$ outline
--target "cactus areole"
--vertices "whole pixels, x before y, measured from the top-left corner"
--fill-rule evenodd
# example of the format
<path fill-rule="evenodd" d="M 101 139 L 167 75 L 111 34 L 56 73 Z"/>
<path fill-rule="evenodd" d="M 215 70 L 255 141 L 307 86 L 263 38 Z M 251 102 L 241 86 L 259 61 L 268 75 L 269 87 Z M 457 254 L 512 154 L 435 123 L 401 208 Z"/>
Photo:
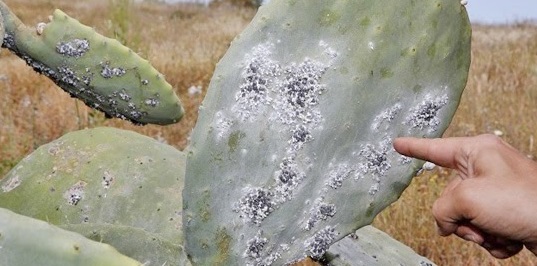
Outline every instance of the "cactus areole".
<path fill-rule="evenodd" d="M 423 163 L 398 155 L 391 146 L 396 136 L 439 137 L 447 127 L 454 113 L 466 82 L 470 60 L 470 26 L 465 9 L 458 0 L 412 0 L 390 1 L 368 0 L 280 0 L 262 6 L 248 28 L 234 40 L 229 50 L 217 67 L 193 133 L 187 161 L 183 219 L 187 251 L 194 265 L 279 265 L 292 262 L 308 256 L 317 259 L 322 257 L 330 245 L 372 221 L 376 214 L 398 198 Z"/>

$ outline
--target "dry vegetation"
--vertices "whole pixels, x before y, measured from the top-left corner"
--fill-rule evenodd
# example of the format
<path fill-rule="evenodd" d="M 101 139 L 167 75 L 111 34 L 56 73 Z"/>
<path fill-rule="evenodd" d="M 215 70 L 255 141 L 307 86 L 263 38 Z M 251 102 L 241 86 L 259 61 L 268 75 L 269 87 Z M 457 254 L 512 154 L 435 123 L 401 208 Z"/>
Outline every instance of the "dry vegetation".
<path fill-rule="evenodd" d="M 112 126 L 130 129 L 163 140 L 180 149 L 185 147 L 189 133 L 195 122 L 197 108 L 207 87 L 216 62 L 224 53 L 233 37 L 243 29 L 254 14 L 253 9 L 225 4 L 220 4 L 205 8 L 189 5 L 166 6 L 141 4 L 128 10 L 129 23 L 123 29 L 123 38 L 143 54 L 164 74 L 183 100 L 187 114 L 179 124 L 165 127 L 157 126 L 136 127 L 127 122 L 116 120 L 105 120 L 102 114 L 89 109 L 63 92 L 47 79 L 34 73 L 20 60 L 4 51 L 0 55 L 0 94 L 2 105 L 0 112 L 0 175 L 6 173 L 17 161 L 40 145 L 59 137 L 67 132 L 87 127 Z M 474 26 L 472 54 L 473 58 L 468 85 L 459 109 L 445 136 L 468 136 L 500 130 L 505 139 L 530 157 L 537 158 L 534 140 L 537 128 L 537 26 L 525 23 L 515 25 L 492 27 Z M 398 202 L 382 213 L 375 221 L 375 225 L 440 265 L 537 265 L 537 259 L 526 251 L 509 260 L 495 260 L 480 248 L 453 237 L 444 238 L 437 236 L 433 220 L 430 214 L 430 207 L 445 185 L 454 174 L 445 169 L 439 169 L 416 178 Z M 107 0 L 87 1 L 5 0 L 25 22 L 30 25 L 46 20 L 56 6 L 89 25 L 93 25 L 99 32 L 112 37 L 114 31 L 113 13 Z M 202 95 L 189 95 L 186 90 L 193 85 L 204 87 Z"/>

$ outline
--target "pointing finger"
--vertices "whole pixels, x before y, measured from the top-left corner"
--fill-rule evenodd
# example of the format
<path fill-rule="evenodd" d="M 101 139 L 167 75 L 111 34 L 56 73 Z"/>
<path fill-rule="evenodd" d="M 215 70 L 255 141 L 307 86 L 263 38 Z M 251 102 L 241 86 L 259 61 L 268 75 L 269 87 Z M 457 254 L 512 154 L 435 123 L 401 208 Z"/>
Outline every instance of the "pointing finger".
<path fill-rule="evenodd" d="M 396 151 L 403 155 L 424 160 L 429 161 L 440 166 L 455 169 L 457 168 L 457 158 L 460 158 L 464 156 L 463 147 L 469 143 L 469 138 L 463 138 L 425 139 L 405 137 L 394 139 L 394 147 Z"/>

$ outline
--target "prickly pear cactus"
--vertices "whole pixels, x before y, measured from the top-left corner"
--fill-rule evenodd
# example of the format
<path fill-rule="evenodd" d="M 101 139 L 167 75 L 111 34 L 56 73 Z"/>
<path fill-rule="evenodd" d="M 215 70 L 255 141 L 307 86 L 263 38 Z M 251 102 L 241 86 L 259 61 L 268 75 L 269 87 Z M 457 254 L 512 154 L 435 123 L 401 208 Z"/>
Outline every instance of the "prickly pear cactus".
<path fill-rule="evenodd" d="M 186 249 L 195 265 L 279 265 L 295 261 L 307 256 L 320 259 L 331 244 L 369 223 L 384 208 L 397 198 L 423 163 L 398 155 L 392 147 L 392 140 L 398 136 L 439 137 L 449 124 L 466 82 L 470 59 L 470 27 L 466 12 L 458 0 L 413 0 L 391 1 L 369 0 L 346 1 L 302 0 L 272 1 L 261 8 L 251 24 L 234 42 L 217 67 L 193 133 L 187 163 L 183 219 L 186 238 Z"/>
<path fill-rule="evenodd" d="M 147 62 L 132 51 L 115 40 L 101 36 L 93 29 L 83 25 L 59 10 L 55 11 L 49 23 L 40 23 L 35 27 L 27 27 L 14 15 L 4 3 L 0 1 L 0 12 L 4 19 L 5 33 L 3 47 L 7 48 L 23 59 L 36 71 L 52 79 L 55 83 L 73 96 L 83 100 L 88 106 L 105 112 L 108 116 L 121 118 L 130 120 L 135 123 L 144 124 L 148 123 L 159 124 L 168 124 L 177 122 L 184 113 L 179 99 L 162 75 Z"/>
<path fill-rule="evenodd" d="M 99 232 L 104 230 L 99 240 L 110 244 L 129 242 L 139 250 L 130 254 L 134 247 L 117 248 L 122 252 L 143 262 L 150 261 L 152 266 L 187 259 L 181 246 L 183 241 L 181 213 L 182 203 L 181 192 L 184 180 L 185 158 L 183 153 L 170 146 L 134 132 L 110 128 L 96 128 L 69 133 L 59 139 L 41 147 L 18 164 L 0 182 L 0 206 L 28 216 L 40 219 L 84 234 L 95 239 L 89 232 Z M 174 252 L 153 252 L 160 247 Z M 141 237 L 136 241 L 131 240 L 135 235 Z M 160 260 L 151 257 L 158 256 Z"/>
<path fill-rule="evenodd" d="M 111 245 L 123 254 L 125 254 L 132 258 L 142 262 L 144 266 L 157 266 L 168 265 L 187 266 L 191 265 L 182 246 L 182 241 L 165 239 L 158 235 L 151 233 L 139 228 L 121 225 L 84 223 L 80 224 L 71 224 L 61 225 L 60 227 L 67 230 L 80 233 L 92 240 Z"/>
<path fill-rule="evenodd" d="M 142 264 L 117 252 L 114 248 L 109 245 L 89 240 L 79 234 L 61 229 L 39 220 L 16 214 L 8 210 L 0 208 L 0 265 L 30 265 L 53 266 L 70 266 L 74 265 L 87 266 L 99 266 L 103 265 L 116 266 L 142 266 Z"/>
<path fill-rule="evenodd" d="M 399 265 L 432 266 L 435 264 L 425 258 L 417 254 L 407 246 L 397 241 L 389 236 L 385 233 L 371 226 L 364 226 L 352 234 L 342 239 L 331 246 L 323 258 L 323 261 L 328 265 L 363 266 L 382 265 Z"/>

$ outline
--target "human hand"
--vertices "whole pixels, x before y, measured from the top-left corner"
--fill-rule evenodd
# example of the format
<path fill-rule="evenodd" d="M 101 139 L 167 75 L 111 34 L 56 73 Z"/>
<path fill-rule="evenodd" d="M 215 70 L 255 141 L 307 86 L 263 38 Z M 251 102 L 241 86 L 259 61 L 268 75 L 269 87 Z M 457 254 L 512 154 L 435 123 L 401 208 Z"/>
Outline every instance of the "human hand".
<path fill-rule="evenodd" d="M 440 166 L 455 169 L 459 176 L 448 184 L 441 195 L 434 203 L 432 211 L 438 226 L 439 234 L 443 236 L 454 234 L 466 240 L 474 242 L 480 245 L 490 252 L 495 258 L 508 258 L 518 253 L 524 246 L 532 252 L 537 255 L 537 163 L 529 159 L 501 139 L 493 135 L 482 135 L 474 137 L 435 139 L 397 138 L 394 142 L 394 147 L 400 154 L 432 162 Z"/>

